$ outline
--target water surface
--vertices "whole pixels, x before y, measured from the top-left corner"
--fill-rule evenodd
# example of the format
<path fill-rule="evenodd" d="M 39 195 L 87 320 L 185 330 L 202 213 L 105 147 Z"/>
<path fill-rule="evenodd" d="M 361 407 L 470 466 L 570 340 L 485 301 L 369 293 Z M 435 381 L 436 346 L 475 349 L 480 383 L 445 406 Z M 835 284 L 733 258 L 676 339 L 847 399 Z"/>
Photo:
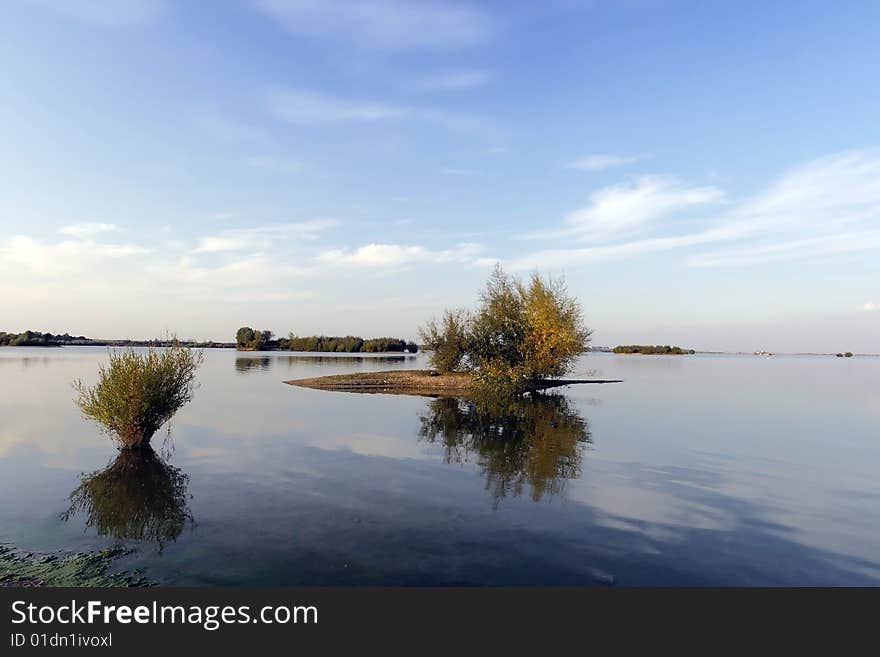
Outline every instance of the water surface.
<path fill-rule="evenodd" d="M 429 584 L 506 585 L 752 585 L 880 585 L 880 359 L 809 356 L 586 356 L 573 374 L 626 379 L 623 384 L 575 386 L 517 402 L 478 403 L 410 396 L 326 392 L 283 385 L 285 379 L 379 369 L 424 367 L 423 357 L 304 355 L 207 350 L 195 400 L 175 417 L 170 434 L 154 437 L 155 454 L 135 458 L 119 453 L 95 425 L 81 418 L 72 402 L 74 378 L 93 383 L 106 349 L 73 347 L 60 349 L 1 348 L 0 357 L 0 540 L 28 551 L 85 550 L 120 544 L 135 549 L 118 567 L 139 568 L 157 583 L 183 585 Z"/>

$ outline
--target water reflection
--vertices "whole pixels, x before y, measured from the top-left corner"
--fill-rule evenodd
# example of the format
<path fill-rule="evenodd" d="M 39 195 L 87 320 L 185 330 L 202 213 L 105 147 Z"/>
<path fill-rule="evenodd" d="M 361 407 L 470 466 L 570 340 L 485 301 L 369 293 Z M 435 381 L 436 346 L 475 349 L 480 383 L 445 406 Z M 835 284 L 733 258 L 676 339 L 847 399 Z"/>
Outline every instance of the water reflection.
<path fill-rule="evenodd" d="M 70 508 L 61 516 L 65 522 L 80 512 L 86 515 L 85 525 L 96 529 L 98 535 L 120 540 L 131 539 L 158 543 L 160 552 L 168 541 L 175 541 L 187 524 L 194 522 L 189 508 L 187 490 L 190 476 L 168 463 L 151 449 L 121 450 L 116 458 L 104 469 L 82 475 L 80 485 L 70 493 Z"/>
<path fill-rule="evenodd" d="M 368 356 L 362 355 L 332 355 L 315 354 L 311 355 L 235 356 L 235 371 L 245 374 L 257 371 L 268 371 L 277 366 L 285 365 L 289 369 L 298 364 L 316 365 L 327 364 L 361 364 L 365 362 L 374 363 L 398 364 L 406 360 L 409 356 L 405 354 L 373 355 Z"/>
<path fill-rule="evenodd" d="M 252 371 L 259 370 L 268 371 L 271 366 L 271 358 L 268 356 L 264 356 L 260 357 L 235 357 L 235 370 L 240 373 L 248 373 Z"/>
<path fill-rule="evenodd" d="M 421 416 L 420 434 L 423 439 L 443 446 L 445 463 L 476 462 L 486 480 L 486 488 L 492 495 L 495 509 L 506 496 L 520 496 L 527 488 L 532 501 L 540 501 L 545 495 L 551 497 L 563 494 L 566 480 L 580 477 L 583 451 L 592 440 L 588 421 L 579 415 L 565 396 L 554 394 L 532 394 L 525 397 L 465 399 L 440 397 L 429 402 L 427 413 Z"/>

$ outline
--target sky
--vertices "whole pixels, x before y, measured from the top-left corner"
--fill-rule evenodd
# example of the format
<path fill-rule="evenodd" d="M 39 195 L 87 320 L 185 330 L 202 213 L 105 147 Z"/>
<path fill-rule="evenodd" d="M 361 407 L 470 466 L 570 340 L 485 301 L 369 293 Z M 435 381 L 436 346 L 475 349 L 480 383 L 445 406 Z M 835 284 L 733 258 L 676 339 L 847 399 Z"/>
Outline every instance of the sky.
<path fill-rule="evenodd" d="M 514 275 L 560 275 L 580 301 L 595 344 L 657 343 L 711 350 L 842 351 L 880 353 L 880 2 L 815 1 L 549 0 L 542 3 L 386 0 L 172 0 L 5 0 L 0 12 L 0 331 L 40 330 L 103 337 L 148 338 L 173 332 L 182 338 L 232 340 L 239 325 L 298 333 L 416 336 L 418 327 L 446 307 L 471 306 L 495 262 Z"/>

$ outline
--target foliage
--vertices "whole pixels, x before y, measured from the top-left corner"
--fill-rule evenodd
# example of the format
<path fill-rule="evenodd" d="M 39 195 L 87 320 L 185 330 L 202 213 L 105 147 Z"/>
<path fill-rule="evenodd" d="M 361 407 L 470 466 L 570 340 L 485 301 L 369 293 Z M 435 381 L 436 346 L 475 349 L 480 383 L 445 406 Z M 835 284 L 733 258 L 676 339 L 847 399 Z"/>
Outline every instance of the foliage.
<path fill-rule="evenodd" d="M 165 543 L 178 537 L 188 522 L 192 522 L 187 496 L 188 476 L 159 457 L 150 447 L 140 450 L 122 450 L 113 462 L 105 469 L 82 476 L 80 484 L 70 495 L 70 508 L 61 516 L 65 522 L 81 511 L 86 517 L 86 526 L 95 528 L 98 534 L 119 540 L 130 539 L 157 542 L 161 551 Z"/>
<path fill-rule="evenodd" d="M 853 357 L 853 353 L 851 352 L 846 352 L 845 351 L 844 356 L 848 358 L 852 358 Z"/>
<path fill-rule="evenodd" d="M 27 330 L 20 334 L 0 332 L 0 346 L 60 346 L 63 340 L 63 336 L 55 336 L 50 333 L 44 333 Z"/>
<path fill-rule="evenodd" d="M 111 351 L 109 365 L 100 367 L 98 385 L 89 388 L 80 381 L 73 383 L 78 395 L 75 402 L 85 416 L 103 425 L 121 448 L 134 448 L 146 446 L 157 430 L 172 418 L 178 410 L 192 399 L 195 386 L 195 374 L 202 361 L 202 353 L 178 346 L 172 346 L 160 351 L 151 348 L 145 353 L 138 353 L 132 350 Z"/>
<path fill-rule="evenodd" d="M 507 495 L 520 496 L 527 487 L 532 500 L 539 501 L 544 495 L 553 496 L 562 494 L 567 480 L 579 477 L 583 449 L 591 440 L 589 425 L 570 404 L 564 396 L 533 393 L 528 396 L 500 396 L 483 393 L 469 399 L 443 397 L 430 401 L 427 414 L 421 417 L 420 436 L 428 442 L 442 444 L 446 463 L 462 463 L 475 461 L 486 479 L 486 488 L 491 491 L 496 505 Z"/>
<path fill-rule="evenodd" d="M 255 330 L 250 327 L 245 326 L 238 329 L 236 333 L 236 348 L 239 350 L 247 350 L 260 351 L 277 346 L 274 340 L 272 331 L 268 330 Z"/>
<path fill-rule="evenodd" d="M 420 337 L 425 347 L 429 352 L 429 361 L 434 369 L 445 373 L 455 371 L 463 367 L 467 355 L 469 331 L 469 318 L 465 310 L 457 309 L 447 309 L 439 321 L 432 319 L 420 331 Z"/>
<path fill-rule="evenodd" d="M 676 355 L 687 355 L 697 353 L 692 349 L 683 349 L 677 346 L 661 345 L 622 345 L 614 347 L 613 352 L 619 354 L 634 354 L 657 355 L 669 354 Z"/>
<path fill-rule="evenodd" d="M 443 371 L 459 368 L 470 370 L 483 385 L 505 392 L 522 391 L 531 380 L 565 375 L 576 359 L 587 350 L 590 330 L 585 326 L 579 302 L 569 295 L 563 281 L 542 277 L 535 272 L 527 282 L 506 275 L 500 267 L 496 267 L 488 281 L 475 311 L 469 315 L 461 311 L 447 311 L 439 323 L 432 321 L 422 330 L 423 341 L 433 350 L 432 365 Z"/>
<path fill-rule="evenodd" d="M 348 336 L 342 337 L 332 336 L 296 336 L 291 333 L 288 339 L 288 343 L 290 351 L 298 351 L 340 353 L 369 353 L 404 352 L 409 351 L 414 353 L 419 349 L 415 343 L 396 338 L 385 337 L 366 340 L 357 336 Z"/>
<path fill-rule="evenodd" d="M 255 342 L 255 331 L 250 327 L 240 327 L 236 333 L 236 342 L 237 348 L 248 348 Z"/>
<path fill-rule="evenodd" d="M 407 341 L 398 338 L 384 337 L 364 340 L 362 351 L 366 353 L 383 353 L 388 352 L 401 353 L 407 351 Z"/>

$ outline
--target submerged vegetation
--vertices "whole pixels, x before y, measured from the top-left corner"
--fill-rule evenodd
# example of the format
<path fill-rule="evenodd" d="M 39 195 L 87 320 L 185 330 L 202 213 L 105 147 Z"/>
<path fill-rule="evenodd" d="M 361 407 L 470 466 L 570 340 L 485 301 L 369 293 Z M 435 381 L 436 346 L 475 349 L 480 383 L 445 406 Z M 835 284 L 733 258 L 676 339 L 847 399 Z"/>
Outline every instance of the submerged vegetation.
<path fill-rule="evenodd" d="M 153 436 L 178 410 L 192 399 L 195 386 L 195 374 L 202 361 L 202 354 L 177 345 L 173 345 L 162 350 L 151 349 L 143 354 L 128 350 L 111 352 L 109 365 L 100 367 L 98 384 L 90 388 L 81 381 L 75 381 L 74 387 L 78 394 L 75 402 L 84 416 L 98 422 L 123 449 L 146 447 Z"/>
<path fill-rule="evenodd" d="M 443 397 L 432 400 L 421 420 L 420 436 L 429 443 L 442 445 L 445 463 L 475 462 L 481 470 L 496 507 L 504 497 L 522 495 L 526 490 L 533 501 L 563 494 L 566 481 L 580 477 L 583 451 L 591 441 L 590 424 L 576 412 L 566 397 L 559 395 L 534 393 L 528 396 L 500 397 L 487 394 L 468 399 Z"/>
<path fill-rule="evenodd" d="M 488 281 L 475 311 L 447 310 L 440 320 L 431 320 L 420 332 L 426 349 L 431 351 L 431 365 L 440 372 L 468 371 L 484 386 L 507 392 L 521 392 L 536 380 L 564 375 L 579 356 L 586 352 L 591 331 L 586 327 L 578 301 L 569 295 L 563 281 L 550 279 L 534 273 L 526 283 L 508 275 L 497 266 Z"/>
<path fill-rule="evenodd" d="M 668 354 L 675 355 L 691 355 L 697 353 L 692 349 L 683 349 L 677 346 L 661 345 L 622 345 L 614 347 L 613 352 L 617 354 L 630 354 L 661 355 Z"/>
<path fill-rule="evenodd" d="M 0 545 L 0 587 L 126 587 L 147 585 L 147 581 L 137 573 L 123 572 L 112 574 L 108 572 L 111 565 L 120 557 L 126 554 L 126 550 L 119 548 L 87 553 L 35 555 L 18 551 L 7 545 Z"/>
<path fill-rule="evenodd" d="M 413 342 L 398 338 L 386 337 L 364 339 L 358 336 L 297 336 L 291 332 L 287 338 L 274 339 L 272 332 L 267 330 L 255 330 L 250 327 L 240 327 L 236 333 L 236 349 L 244 351 L 257 351 L 272 350 L 335 353 L 416 353 L 419 347 Z"/>
<path fill-rule="evenodd" d="M 194 522 L 188 506 L 187 490 L 189 479 L 181 470 L 167 463 L 148 446 L 140 450 L 123 450 L 105 469 L 82 475 L 79 486 L 70 493 L 70 507 L 61 517 L 66 521 L 79 513 L 85 514 L 87 527 L 95 528 L 98 535 L 120 540 L 130 539 L 156 542 L 161 550 L 168 541 L 176 540 L 187 524 Z"/>

